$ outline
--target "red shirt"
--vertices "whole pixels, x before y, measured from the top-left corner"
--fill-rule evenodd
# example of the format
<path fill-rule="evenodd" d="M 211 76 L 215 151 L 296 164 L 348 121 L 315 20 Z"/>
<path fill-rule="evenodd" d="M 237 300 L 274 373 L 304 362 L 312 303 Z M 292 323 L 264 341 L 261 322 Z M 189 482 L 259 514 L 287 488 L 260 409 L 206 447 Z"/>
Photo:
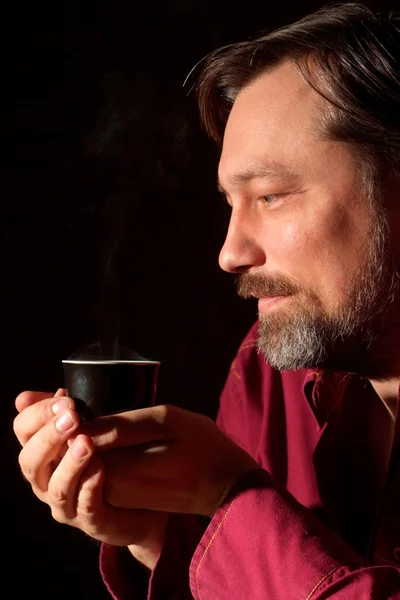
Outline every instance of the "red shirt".
<path fill-rule="evenodd" d="M 100 560 L 102 576 L 113 598 L 120 600 L 248 600 L 368 600 L 400 600 L 400 418 L 396 421 L 393 445 L 388 470 L 382 449 L 385 445 L 378 433 L 389 431 L 391 416 L 368 382 L 345 374 L 305 371 L 279 372 L 270 368 L 256 349 L 256 322 L 243 342 L 233 363 L 221 399 L 217 422 L 222 431 L 255 458 L 262 468 L 247 475 L 232 490 L 210 522 L 188 515 L 171 515 L 166 541 L 150 580 L 126 550 L 103 545 Z"/>

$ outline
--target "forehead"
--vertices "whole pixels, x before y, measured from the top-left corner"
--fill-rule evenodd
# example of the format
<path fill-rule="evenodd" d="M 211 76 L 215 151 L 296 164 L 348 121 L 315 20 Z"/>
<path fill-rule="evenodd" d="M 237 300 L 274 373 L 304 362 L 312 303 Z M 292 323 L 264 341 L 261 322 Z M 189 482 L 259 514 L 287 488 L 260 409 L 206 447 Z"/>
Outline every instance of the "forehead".
<path fill-rule="evenodd" d="M 321 118 L 324 101 L 321 97 L 310 85 L 305 82 L 292 63 L 286 62 L 259 77 L 239 93 L 234 103 L 226 125 L 220 163 L 220 176 L 245 168 L 247 162 L 255 164 L 262 162 L 286 164 L 292 167 L 296 164 L 309 159 L 315 145 L 320 141 L 316 133 L 318 122 Z"/>

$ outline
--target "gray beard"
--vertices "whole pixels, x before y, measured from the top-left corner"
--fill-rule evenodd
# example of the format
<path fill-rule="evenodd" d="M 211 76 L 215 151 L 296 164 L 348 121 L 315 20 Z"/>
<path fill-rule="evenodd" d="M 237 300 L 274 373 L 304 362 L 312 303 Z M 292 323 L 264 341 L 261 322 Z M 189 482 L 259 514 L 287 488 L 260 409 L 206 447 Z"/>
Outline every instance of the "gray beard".
<path fill-rule="evenodd" d="M 320 309 L 317 302 L 311 296 L 298 302 L 297 306 L 285 313 L 285 308 L 276 314 L 259 315 L 258 349 L 272 367 L 280 371 L 310 368 L 319 368 L 342 371 L 372 378 L 385 378 L 393 375 L 393 369 L 398 368 L 400 319 L 398 303 L 399 295 L 399 274 L 388 250 L 385 220 L 380 215 L 371 237 L 371 244 L 365 260 L 352 280 L 352 285 L 341 305 L 336 307 L 334 314 L 330 315 Z M 288 301 L 293 305 L 298 300 L 295 296 Z"/>

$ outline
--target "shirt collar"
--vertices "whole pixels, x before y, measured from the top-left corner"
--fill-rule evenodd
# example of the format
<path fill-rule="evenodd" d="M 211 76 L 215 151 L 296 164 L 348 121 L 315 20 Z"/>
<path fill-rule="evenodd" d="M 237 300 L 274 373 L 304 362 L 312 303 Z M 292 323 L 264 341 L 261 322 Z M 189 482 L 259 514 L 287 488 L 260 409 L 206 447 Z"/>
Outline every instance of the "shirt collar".
<path fill-rule="evenodd" d="M 341 372 L 332 372 L 314 369 L 310 369 L 306 373 L 303 384 L 303 393 L 320 427 L 323 427 L 328 421 L 332 413 L 341 401 L 350 377 L 349 374 Z"/>

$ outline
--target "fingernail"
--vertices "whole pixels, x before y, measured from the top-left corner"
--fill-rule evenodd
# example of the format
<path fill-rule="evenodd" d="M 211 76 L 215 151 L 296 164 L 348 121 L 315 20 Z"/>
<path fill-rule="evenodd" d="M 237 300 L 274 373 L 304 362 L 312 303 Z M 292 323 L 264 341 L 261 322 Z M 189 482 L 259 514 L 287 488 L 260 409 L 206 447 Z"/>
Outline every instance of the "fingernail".
<path fill-rule="evenodd" d="M 64 432 L 70 429 L 73 425 L 73 421 L 70 415 L 66 412 L 64 412 L 57 420 L 55 424 L 55 426 L 60 432 Z"/>
<path fill-rule="evenodd" d="M 65 398 L 63 398 L 52 404 L 52 410 L 54 414 L 57 414 L 63 410 L 69 407 L 69 403 L 67 399 Z"/>
<path fill-rule="evenodd" d="M 88 454 L 88 449 L 80 440 L 76 440 L 73 444 L 71 449 L 74 454 L 77 458 L 82 458 Z"/>

